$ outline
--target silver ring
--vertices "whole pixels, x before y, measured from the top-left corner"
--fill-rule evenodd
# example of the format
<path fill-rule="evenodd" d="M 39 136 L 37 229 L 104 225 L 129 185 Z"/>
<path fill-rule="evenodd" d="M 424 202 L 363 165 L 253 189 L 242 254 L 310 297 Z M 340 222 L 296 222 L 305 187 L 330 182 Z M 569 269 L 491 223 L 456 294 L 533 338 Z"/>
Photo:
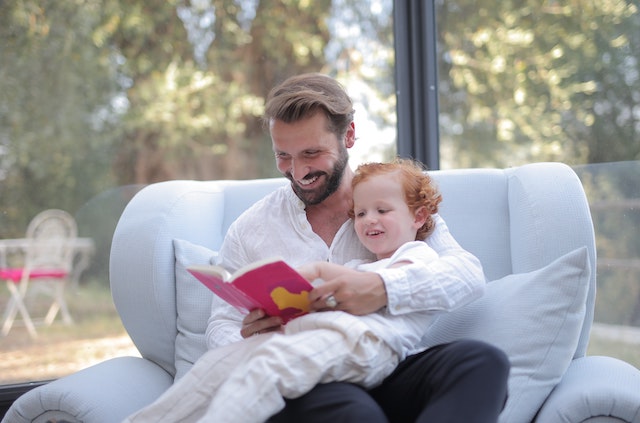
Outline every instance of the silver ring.
<path fill-rule="evenodd" d="M 330 308 L 334 308 L 337 307 L 338 303 L 336 299 L 333 295 L 328 296 L 325 301 L 326 306 Z"/>

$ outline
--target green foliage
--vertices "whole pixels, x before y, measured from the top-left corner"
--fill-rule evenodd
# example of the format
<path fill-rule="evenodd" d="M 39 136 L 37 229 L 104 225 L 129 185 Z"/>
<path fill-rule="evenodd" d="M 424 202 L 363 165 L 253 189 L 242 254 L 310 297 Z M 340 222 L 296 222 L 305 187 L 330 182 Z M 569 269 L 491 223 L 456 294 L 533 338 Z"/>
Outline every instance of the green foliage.
<path fill-rule="evenodd" d="M 113 126 L 110 102 L 115 86 L 108 56 L 91 42 L 92 27 L 98 2 L 86 2 L 80 8 L 70 2 L 44 1 L 5 1 L 0 4 L 0 93 L 0 199 L 3 223 L 0 227 L 0 236 L 19 236 L 23 234 L 29 220 L 42 209 L 56 207 L 73 212 L 95 192 L 111 184 L 110 163 L 109 157 L 113 140 L 118 135 Z"/>
<path fill-rule="evenodd" d="M 107 198 L 113 186 L 142 185 L 166 179 L 205 179 L 266 177 L 276 175 L 271 144 L 260 120 L 265 97 L 272 86 L 293 74 L 318 70 L 344 78 L 359 74 L 383 89 L 379 108 L 372 118 L 383 124 L 392 122 L 394 94 L 390 10 L 371 14 L 357 1 L 268 0 L 249 2 L 221 0 L 186 1 L 182 0 L 46 0 L 0 1 L 0 196 L 0 237 L 22 237 L 30 219 L 43 209 L 57 207 L 73 213 L 79 221 L 81 236 L 92 236 L 98 247 L 95 272 L 104 273 L 111 229 L 123 205 L 119 198 Z M 362 41 L 367 43 L 373 55 L 363 56 Z M 360 30 L 359 38 L 335 33 Z M 341 66 L 327 65 L 327 57 L 338 61 Z M 332 55 L 326 53 L 330 41 Z"/>
<path fill-rule="evenodd" d="M 230 178 L 245 178 L 266 176 L 260 163 L 271 149 L 260 123 L 264 98 L 271 87 L 281 79 L 295 73 L 320 70 L 324 64 L 323 50 L 329 36 L 323 22 L 330 10 L 331 1 L 303 2 L 281 1 L 258 2 L 254 18 L 247 24 L 244 10 L 237 3 L 217 0 L 203 5 L 165 7 L 159 18 L 159 7 L 150 14 L 144 7 L 148 2 L 140 1 L 140 7 L 127 6 L 156 26 L 155 30 L 140 30 L 135 35 L 135 43 L 123 22 L 113 29 L 113 41 L 126 60 L 125 71 L 132 84 L 127 90 L 129 109 L 124 122 L 125 133 L 120 148 L 120 161 L 116 164 L 122 183 L 144 183 L 179 177 L 203 179 Z M 208 17 L 209 26 L 201 26 L 201 17 Z M 202 38 L 195 40 L 188 37 L 196 33 Z M 162 36 L 158 38 L 159 26 L 163 26 Z M 209 36 L 210 45 L 202 44 Z"/>
<path fill-rule="evenodd" d="M 259 120 L 266 91 L 279 80 L 294 73 L 323 69 L 324 50 L 329 34 L 324 23 L 332 2 L 260 2 L 252 25 L 243 24 L 237 3 L 217 0 L 208 5 L 215 14 L 211 27 L 205 29 L 215 35 L 201 62 L 194 61 L 194 41 L 187 37 L 196 24 L 178 17 L 178 10 L 198 13 L 198 7 L 175 1 L 11 1 L 0 2 L 0 93 L 0 180 L 1 237 L 21 237 L 30 219 L 43 208 L 57 207 L 75 213 L 86 201 L 114 184 L 144 183 L 173 178 L 202 178 L 249 177 L 273 175 L 270 147 Z"/>
<path fill-rule="evenodd" d="M 640 117 L 637 106 L 640 95 L 640 12 L 637 3 L 629 0 L 550 2 L 528 0 L 502 3 L 497 8 L 495 2 L 481 1 L 442 2 L 439 7 L 438 24 L 442 49 L 440 98 L 443 142 L 443 152 L 459 166 L 509 166 L 533 161 L 556 160 L 574 164 L 639 159 L 640 155 Z"/>

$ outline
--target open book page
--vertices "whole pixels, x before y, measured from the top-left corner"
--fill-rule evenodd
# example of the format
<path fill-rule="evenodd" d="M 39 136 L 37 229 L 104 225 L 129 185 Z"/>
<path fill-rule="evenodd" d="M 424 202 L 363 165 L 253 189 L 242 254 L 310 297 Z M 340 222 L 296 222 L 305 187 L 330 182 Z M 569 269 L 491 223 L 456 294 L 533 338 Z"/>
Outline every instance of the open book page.
<path fill-rule="evenodd" d="M 245 313 L 257 308 L 261 308 L 261 305 L 243 292 L 235 288 L 232 284 L 227 281 L 230 276 L 229 272 L 218 266 L 191 266 L 186 269 L 202 283 L 218 296 L 242 312 Z"/>
<path fill-rule="evenodd" d="M 276 262 L 285 262 L 281 257 L 270 257 L 260 260 L 256 261 L 242 267 L 231 274 L 223 269 L 223 270 L 229 276 L 225 279 L 232 282 L 246 273 L 251 271 L 262 267 L 268 264 Z M 220 267 L 218 266 L 210 266 L 213 267 Z"/>

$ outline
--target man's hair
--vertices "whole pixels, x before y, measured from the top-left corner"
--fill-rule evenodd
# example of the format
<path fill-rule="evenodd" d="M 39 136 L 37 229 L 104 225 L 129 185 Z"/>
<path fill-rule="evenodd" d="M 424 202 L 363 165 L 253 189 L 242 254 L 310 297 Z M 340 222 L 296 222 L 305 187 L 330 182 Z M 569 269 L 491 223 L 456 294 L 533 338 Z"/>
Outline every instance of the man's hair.
<path fill-rule="evenodd" d="M 374 176 L 383 175 L 397 175 L 398 178 L 404 192 L 404 198 L 410 210 L 414 212 L 421 207 L 425 207 L 428 213 L 427 219 L 421 228 L 417 230 L 416 240 L 423 240 L 435 230 L 435 223 L 432 215 L 438 213 L 438 206 L 442 199 L 441 194 L 432 179 L 427 173 L 424 165 L 416 161 L 408 159 L 398 158 L 389 163 L 368 163 L 362 164 L 358 167 L 352 180 L 352 188 Z M 349 216 L 353 217 L 354 213 L 352 209 Z"/>
<path fill-rule="evenodd" d="M 323 112 L 328 119 L 328 130 L 336 135 L 339 139 L 343 137 L 353 119 L 354 113 L 353 104 L 344 87 L 331 77 L 318 73 L 309 73 L 291 77 L 272 89 L 267 98 L 263 120 L 266 128 L 273 119 L 291 123 L 314 116 L 318 112 Z"/>

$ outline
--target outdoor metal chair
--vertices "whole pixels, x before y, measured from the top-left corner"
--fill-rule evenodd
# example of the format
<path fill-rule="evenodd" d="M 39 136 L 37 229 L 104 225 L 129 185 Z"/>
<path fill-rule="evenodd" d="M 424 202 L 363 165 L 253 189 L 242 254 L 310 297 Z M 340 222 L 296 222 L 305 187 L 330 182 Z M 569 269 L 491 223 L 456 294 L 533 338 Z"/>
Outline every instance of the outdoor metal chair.
<path fill-rule="evenodd" d="M 73 264 L 73 242 L 77 235 L 77 226 L 73 217 L 65 211 L 54 209 L 49 209 L 40 213 L 33 218 L 28 226 L 24 246 L 24 259 L 22 267 L 0 267 L 0 279 L 5 281 L 11 295 L 5 309 L 2 326 L 2 335 L 6 336 L 11 329 L 19 312 L 25 326 L 32 338 L 37 337 L 34 320 L 30 314 L 26 300 L 29 295 L 43 294 L 53 299 L 44 319 L 44 325 L 50 326 L 60 311 L 64 323 L 69 324 L 73 323 L 65 298 L 65 289 Z M 30 283 L 38 281 L 37 285 Z"/>

